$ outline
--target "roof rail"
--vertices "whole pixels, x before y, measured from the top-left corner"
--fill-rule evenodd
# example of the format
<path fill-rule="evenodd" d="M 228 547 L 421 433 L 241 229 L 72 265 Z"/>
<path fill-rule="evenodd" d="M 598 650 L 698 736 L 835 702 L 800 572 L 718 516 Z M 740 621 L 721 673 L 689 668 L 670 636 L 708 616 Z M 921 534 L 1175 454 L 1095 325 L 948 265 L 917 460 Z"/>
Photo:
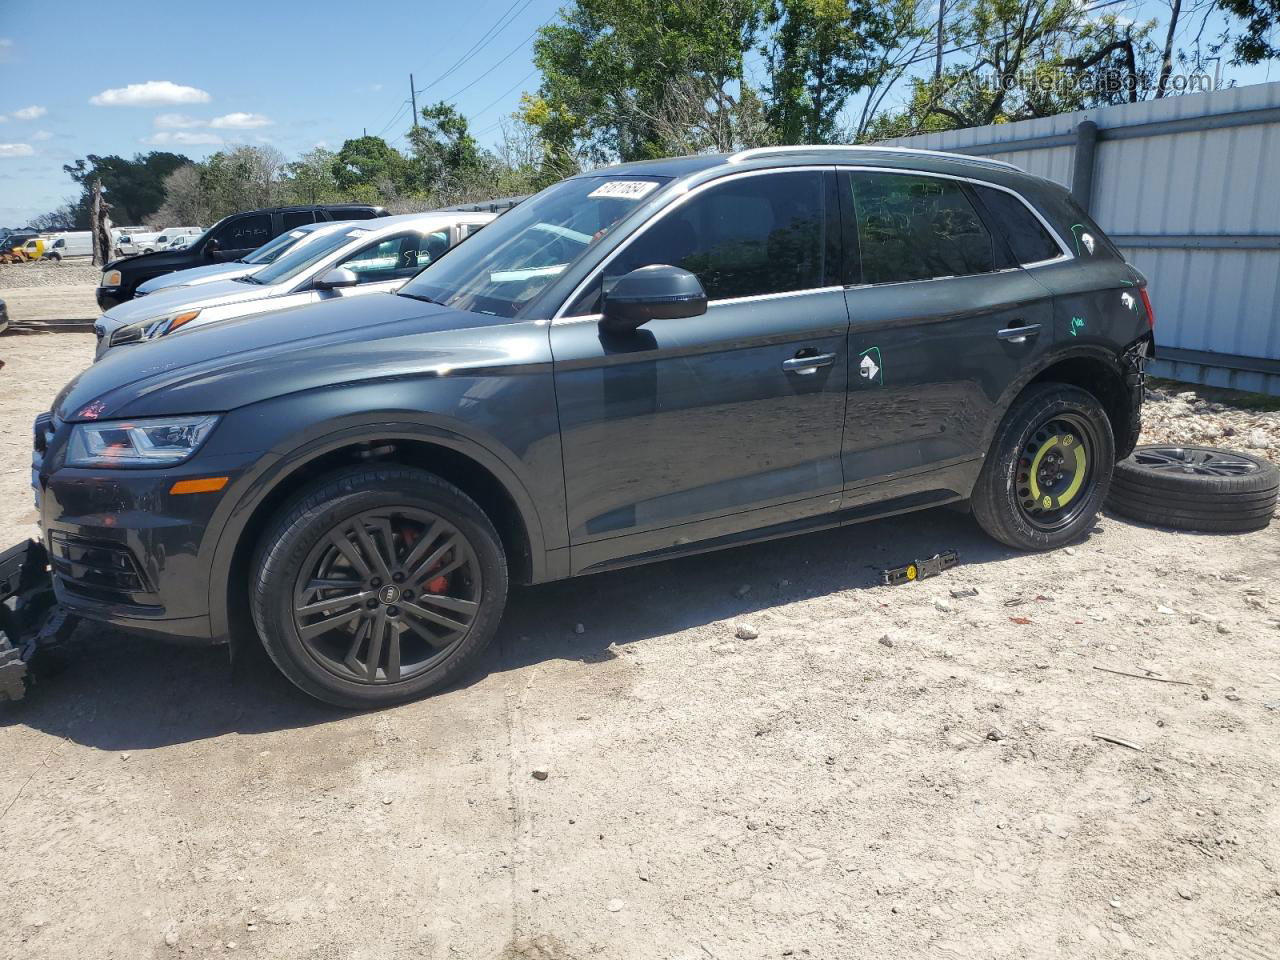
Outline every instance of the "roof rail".
<path fill-rule="evenodd" d="M 854 145 L 824 144 L 820 145 L 790 145 L 757 147 L 740 151 L 730 156 L 727 162 L 736 163 L 765 155 L 802 152 L 849 151 L 893 152 L 911 155 L 943 157 L 968 161 L 976 164 L 994 166 L 1023 172 L 1021 168 L 1008 162 L 959 153 L 894 146 Z"/>

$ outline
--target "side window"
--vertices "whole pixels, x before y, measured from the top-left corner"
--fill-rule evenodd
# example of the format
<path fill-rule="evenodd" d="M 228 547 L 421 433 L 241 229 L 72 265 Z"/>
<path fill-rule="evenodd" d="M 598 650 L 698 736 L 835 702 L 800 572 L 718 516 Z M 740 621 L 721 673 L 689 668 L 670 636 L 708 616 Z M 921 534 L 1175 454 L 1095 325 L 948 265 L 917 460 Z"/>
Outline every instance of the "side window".
<path fill-rule="evenodd" d="M 465 239 L 471 236 L 480 230 L 486 223 L 464 223 L 460 225 L 460 238 Z"/>
<path fill-rule="evenodd" d="M 974 189 L 981 203 L 1004 232 L 1017 264 L 1027 264 L 1056 258 L 1062 254 L 1057 243 L 1022 200 L 1003 190 L 975 185 Z"/>
<path fill-rule="evenodd" d="M 389 237 L 369 245 L 353 253 L 338 265 L 351 270 L 357 274 L 359 284 L 375 283 L 410 277 L 419 271 L 419 254 L 427 239 L 416 233 L 407 233 Z"/>
<path fill-rule="evenodd" d="M 605 269 L 604 288 L 608 289 L 617 278 L 639 267 L 656 264 L 674 265 L 698 275 L 710 301 L 819 288 L 826 282 L 823 172 L 800 170 L 737 178 L 710 187 L 662 217 L 621 252 Z M 571 312 L 578 314 L 600 312 L 599 290 L 581 299 Z"/>
<path fill-rule="evenodd" d="M 271 218 L 269 214 L 255 214 L 250 216 L 238 218 L 224 225 L 215 237 L 222 251 L 254 249 L 271 239 Z"/>
<path fill-rule="evenodd" d="M 421 242 L 417 254 L 417 264 L 420 268 L 428 265 L 437 259 L 450 248 L 449 230 L 436 231 L 421 238 Z"/>
<path fill-rule="evenodd" d="M 287 231 L 300 226 L 313 223 L 315 218 L 313 212 L 309 211 L 289 211 L 282 215 L 283 230 Z"/>
<path fill-rule="evenodd" d="M 898 282 L 984 273 L 995 269 L 992 239 L 958 181 L 905 174 L 854 172 L 850 176 L 856 218 L 863 284 Z"/>

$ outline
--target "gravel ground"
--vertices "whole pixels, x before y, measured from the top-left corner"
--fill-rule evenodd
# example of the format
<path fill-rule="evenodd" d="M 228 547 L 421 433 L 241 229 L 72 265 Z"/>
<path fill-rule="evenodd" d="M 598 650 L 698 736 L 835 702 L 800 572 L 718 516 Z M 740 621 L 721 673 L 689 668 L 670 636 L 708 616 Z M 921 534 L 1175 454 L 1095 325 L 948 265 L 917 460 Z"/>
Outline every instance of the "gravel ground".
<path fill-rule="evenodd" d="M 0 855 L 7 891 L 0 901 L 0 956 L 31 958 L 133 957 L 468 958 L 970 958 L 1272 958 L 1280 938 L 1280 526 L 1245 536 L 1201 536 L 1156 530 L 1104 516 L 1080 545 L 1045 555 L 1012 554 L 983 537 L 966 515 L 937 511 L 515 592 L 511 607 L 486 662 L 458 689 L 381 714 L 345 715 L 302 698 L 256 654 L 229 669 L 224 651 L 181 648 L 85 628 L 81 655 L 19 705 L 0 708 Z M 91 352 L 90 334 L 44 332 L 1 336 L 0 545 L 29 531 L 28 423 Z M 1153 402 L 1151 428 L 1198 440 L 1223 427 L 1276 440 L 1274 417 L 1230 409 L 1198 413 L 1187 397 Z M 876 585 L 876 568 L 953 547 L 963 564 L 940 577 L 900 588 Z"/>
<path fill-rule="evenodd" d="M 1144 409 L 1143 443 L 1158 443 L 1217 446 L 1250 453 L 1280 463 L 1280 410 L 1264 411 L 1241 409 L 1215 400 L 1204 398 L 1193 388 L 1179 385 L 1171 389 L 1152 389 Z"/>
<path fill-rule="evenodd" d="M 83 285 L 96 286 L 102 270 L 94 266 L 90 260 L 79 258 L 60 262 L 42 261 L 34 263 L 0 264 L 0 299 L 7 299 L 6 292 L 17 288 L 68 285 Z"/>

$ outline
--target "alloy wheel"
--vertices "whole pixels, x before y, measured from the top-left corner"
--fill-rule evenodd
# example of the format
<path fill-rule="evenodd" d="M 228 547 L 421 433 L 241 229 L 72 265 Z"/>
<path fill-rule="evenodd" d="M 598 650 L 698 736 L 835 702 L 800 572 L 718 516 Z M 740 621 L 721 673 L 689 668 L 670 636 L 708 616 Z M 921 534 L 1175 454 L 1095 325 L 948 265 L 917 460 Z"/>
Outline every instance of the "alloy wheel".
<path fill-rule="evenodd" d="M 363 684 L 393 684 L 418 675 L 436 665 L 464 640 L 480 612 L 483 586 L 476 551 L 461 530 L 431 511 L 405 507 L 365 511 L 334 525 L 310 551 L 295 582 L 292 606 L 293 621 L 306 652 L 323 668 L 343 679 Z"/>

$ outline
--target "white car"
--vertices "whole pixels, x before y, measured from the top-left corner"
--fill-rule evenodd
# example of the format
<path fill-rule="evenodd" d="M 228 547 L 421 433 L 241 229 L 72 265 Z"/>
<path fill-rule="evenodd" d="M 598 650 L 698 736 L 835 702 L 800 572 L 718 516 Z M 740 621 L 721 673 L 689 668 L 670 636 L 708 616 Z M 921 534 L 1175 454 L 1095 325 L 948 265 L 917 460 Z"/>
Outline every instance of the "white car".
<path fill-rule="evenodd" d="M 392 292 L 458 242 L 495 218 L 495 214 L 472 212 L 440 212 L 380 218 L 344 225 L 288 252 L 254 272 L 231 279 L 221 279 L 193 288 L 179 287 L 122 303 L 105 313 L 94 325 L 98 341 L 96 360 L 120 345 L 133 344 L 227 320 L 339 298 Z"/>
<path fill-rule="evenodd" d="M 347 226 L 356 221 L 322 221 L 295 228 L 284 233 L 238 260 L 211 264 L 161 275 L 139 285 L 135 293 L 135 299 L 164 290 L 201 285 L 218 280 L 227 280 L 249 274 L 274 261 L 297 245 L 314 240 L 318 236 Z"/>

